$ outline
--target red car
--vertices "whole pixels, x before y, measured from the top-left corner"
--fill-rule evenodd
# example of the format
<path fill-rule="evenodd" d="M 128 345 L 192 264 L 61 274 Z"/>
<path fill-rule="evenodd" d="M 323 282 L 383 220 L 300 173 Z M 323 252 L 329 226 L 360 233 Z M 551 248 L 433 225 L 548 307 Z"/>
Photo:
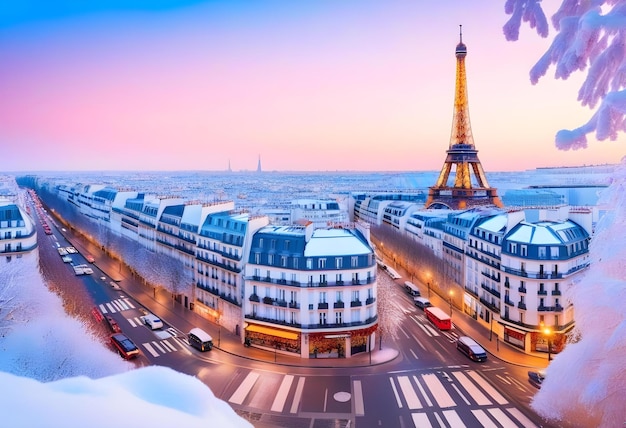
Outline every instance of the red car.
<path fill-rule="evenodd" d="M 92 255 L 88 254 L 87 255 L 86 253 L 85 258 L 89 263 L 94 263 L 95 261 L 94 257 Z"/>
<path fill-rule="evenodd" d="M 106 317 L 105 315 L 105 320 L 106 320 L 109 327 L 114 333 L 121 333 L 122 331 L 118 324 L 112 317 L 107 315 Z"/>

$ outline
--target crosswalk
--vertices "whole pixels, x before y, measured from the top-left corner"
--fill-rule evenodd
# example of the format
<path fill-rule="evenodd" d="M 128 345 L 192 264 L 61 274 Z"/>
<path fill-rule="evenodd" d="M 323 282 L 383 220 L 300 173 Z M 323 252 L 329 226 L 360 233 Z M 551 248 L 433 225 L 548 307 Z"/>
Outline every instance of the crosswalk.
<path fill-rule="evenodd" d="M 325 394 L 320 400 L 323 404 L 312 412 L 344 414 L 351 418 L 368 417 L 368 404 L 364 399 L 364 394 L 371 400 L 379 400 L 380 394 L 391 393 L 398 413 L 406 416 L 407 425 L 422 428 L 436 427 L 469 428 L 477 426 L 499 428 L 537 428 L 534 423 L 495 389 L 479 372 L 469 369 L 449 369 L 423 373 L 417 372 L 380 375 L 388 377 L 387 390 L 369 378 L 346 377 L 345 390 L 337 389 L 337 377 L 329 377 L 326 385 L 324 378 L 250 371 L 240 375 L 233 387 L 222 397 L 232 405 L 287 415 L 312 414 L 311 404 L 312 396 Z"/>
<path fill-rule="evenodd" d="M 102 313 L 103 314 L 120 312 L 131 309 L 135 309 L 134 305 L 129 298 L 120 298 L 106 303 L 100 304 L 99 307 Z"/>
<path fill-rule="evenodd" d="M 422 315 L 410 314 L 409 317 L 424 333 L 431 337 L 436 337 L 443 336 L 449 340 L 452 343 L 456 342 L 459 336 L 454 330 L 446 331 L 442 331 L 438 329 L 434 326 L 427 320 L 426 316 Z"/>
<path fill-rule="evenodd" d="M 181 350 L 187 350 L 188 345 L 178 338 L 174 337 L 170 337 L 172 338 L 155 341 L 146 342 L 141 344 L 145 350 L 149 352 L 153 357 L 158 357 L 162 355 Z"/>

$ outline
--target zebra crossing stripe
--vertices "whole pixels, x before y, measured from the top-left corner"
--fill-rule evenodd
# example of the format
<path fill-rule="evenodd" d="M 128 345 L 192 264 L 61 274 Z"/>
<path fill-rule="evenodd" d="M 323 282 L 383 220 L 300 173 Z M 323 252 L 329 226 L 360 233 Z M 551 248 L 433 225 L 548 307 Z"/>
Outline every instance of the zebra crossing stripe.
<path fill-rule="evenodd" d="M 130 309 L 129 307 L 123 299 L 120 299 L 116 300 L 119 306 L 120 305 L 122 308 L 122 310 L 126 310 Z"/>
<path fill-rule="evenodd" d="M 507 408 L 506 410 L 521 423 L 524 427 L 525 428 L 537 428 L 537 425 L 535 424 L 526 417 L 519 409 L 515 408 Z"/>
<path fill-rule="evenodd" d="M 131 309 L 134 309 L 135 307 L 130 300 L 131 299 L 125 298 L 124 301 Z"/>
<path fill-rule="evenodd" d="M 436 401 L 440 408 L 454 407 L 456 404 L 445 388 L 438 379 L 435 374 L 423 374 L 422 378 L 426 384 Z"/>
<path fill-rule="evenodd" d="M 408 376 L 398 376 L 398 382 L 408 406 L 410 410 L 420 409 L 423 407 L 416 393 L 411 384 L 410 380 Z"/>
<path fill-rule="evenodd" d="M 488 416 L 483 410 L 472 410 L 472 413 L 479 422 L 481 426 L 481 427 L 486 428 L 499 428 L 498 427 Z"/>
<path fill-rule="evenodd" d="M 168 348 L 173 352 L 176 352 L 177 350 L 176 348 L 165 339 L 164 341 L 163 339 L 161 343 Z"/>
<path fill-rule="evenodd" d="M 364 403 L 362 389 L 361 381 L 356 379 L 353 383 L 354 405 L 355 416 L 364 416 Z"/>
<path fill-rule="evenodd" d="M 108 308 L 109 312 L 113 313 L 117 312 L 115 308 L 109 303 L 107 301 L 106 306 Z"/>
<path fill-rule="evenodd" d="M 300 377 L 297 385 L 296 390 L 290 411 L 290 413 L 294 414 L 297 413 L 298 407 L 300 403 L 303 391 L 305 381 L 306 377 Z"/>
<path fill-rule="evenodd" d="M 477 384 L 485 390 L 485 391 L 496 403 L 501 405 L 508 404 L 508 401 L 497 391 L 480 376 L 475 371 L 471 371 L 467 373 Z"/>
<path fill-rule="evenodd" d="M 467 378 L 464 373 L 460 372 L 453 372 L 453 375 L 456 379 L 464 388 L 475 401 L 477 405 L 481 406 L 486 405 L 492 405 L 491 401 Z"/>
<path fill-rule="evenodd" d="M 127 319 L 127 320 L 130 324 L 132 328 L 137 327 L 136 323 L 132 320 L 134 319 L 128 318 Z"/>
<path fill-rule="evenodd" d="M 401 408 L 403 407 L 401 400 L 395 385 L 394 380 L 391 376 L 389 379 L 389 380 L 397 402 L 398 407 Z"/>
<path fill-rule="evenodd" d="M 285 375 L 282 381 L 277 394 L 276 395 L 273 403 L 271 407 L 271 411 L 278 412 L 282 412 L 292 383 L 294 379 L 294 375 Z"/>
<path fill-rule="evenodd" d="M 241 405 L 256 382 L 259 377 L 259 374 L 254 372 L 250 372 L 234 393 L 232 395 L 228 401 L 232 403 Z"/>
<path fill-rule="evenodd" d="M 458 414 L 455 410 L 444 410 L 443 413 L 444 416 L 448 422 L 451 428 L 466 428 L 466 426 L 462 421 Z"/>
<path fill-rule="evenodd" d="M 421 395 L 424 399 L 425 403 L 426 401 L 427 406 L 432 407 L 433 405 L 432 401 L 431 401 L 423 387 L 418 380 L 417 376 L 415 374 L 413 377 L 415 383 L 420 391 Z"/>
<path fill-rule="evenodd" d="M 502 426 L 504 428 L 516 428 L 519 426 L 507 416 L 502 409 L 498 408 L 491 408 L 487 410 Z"/>
<path fill-rule="evenodd" d="M 166 351 L 163 347 L 161 347 L 159 343 L 155 341 L 152 341 L 152 343 L 160 352 L 164 354 L 170 351 Z"/>
<path fill-rule="evenodd" d="M 104 304 L 100 304 L 99 307 L 102 313 L 103 314 L 109 313 L 108 312 Z"/>
<path fill-rule="evenodd" d="M 120 312 L 124 310 L 122 306 L 118 303 L 120 302 L 113 300 L 111 303 L 117 310 L 118 311 Z"/>
<path fill-rule="evenodd" d="M 432 428 L 432 424 L 430 422 L 427 414 L 425 413 L 412 413 L 412 417 L 413 421 L 415 427 L 422 428 Z M 439 425 L 442 426 L 444 425 Z"/>
<path fill-rule="evenodd" d="M 158 357 L 159 355 L 152 347 L 149 343 L 144 343 L 141 345 L 148 350 L 154 357 Z"/>

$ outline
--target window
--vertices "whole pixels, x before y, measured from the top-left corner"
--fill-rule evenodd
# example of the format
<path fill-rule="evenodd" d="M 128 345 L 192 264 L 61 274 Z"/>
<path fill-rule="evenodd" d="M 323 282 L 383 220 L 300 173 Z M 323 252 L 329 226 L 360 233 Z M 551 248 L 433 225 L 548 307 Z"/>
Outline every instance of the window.
<path fill-rule="evenodd" d="M 337 291 L 336 294 L 336 302 L 341 302 L 343 301 L 342 294 L 343 296 L 343 292 L 341 291 Z"/>
<path fill-rule="evenodd" d="M 293 260 L 293 267 L 294 269 L 298 269 L 298 258 L 294 257 Z"/>
<path fill-rule="evenodd" d="M 318 269 L 322 269 L 326 268 L 326 260 L 325 258 L 321 258 L 319 259 L 318 260 Z"/>
<path fill-rule="evenodd" d="M 539 247 L 538 248 L 538 257 L 541 259 L 545 259 L 546 257 L 546 247 L 541 246 Z"/>
<path fill-rule="evenodd" d="M 355 290 L 353 291 L 352 292 L 352 301 L 355 302 L 360 300 L 359 295 L 360 297 L 360 292 L 359 290 Z"/>
<path fill-rule="evenodd" d="M 295 291 L 290 291 L 290 302 L 294 303 L 297 302 L 298 298 L 297 292 Z"/>
<path fill-rule="evenodd" d="M 322 284 L 326 285 L 327 283 L 327 279 L 325 274 L 321 274 L 320 277 L 320 284 Z"/>
<path fill-rule="evenodd" d="M 260 253 L 255 253 L 254 256 L 254 263 L 256 264 L 260 264 Z"/>
<path fill-rule="evenodd" d="M 285 256 L 281 256 L 281 266 L 283 267 L 287 267 L 287 257 Z"/>
<path fill-rule="evenodd" d="M 312 259 L 308 258 L 306 260 L 306 268 L 308 269 L 312 269 L 313 262 Z"/>
<path fill-rule="evenodd" d="M 356 268 L 354 267 L 358 267 L 358 256 L 352 256 L 351 259 L 351 267 Z"/>
<path fill-rule="evenodd" d="M 319 303 L 327 303 L 327 293 L 325 292 L 320 292 L 319 299 L 320 297 Z"/>
<path fill-rule="evenodd" d="M 259 241 L 259 247 L 263 248 L 264 243 L 264 239 L 262 238 L 260 238 Z"/>
<path fill-rule="evenodd" d="M 256 277 L 260 277 L 260 270 L 259 268 L 255 268 L 254 271 L 254 276 Z"/>
<path fill-rule="evenodd" d="M 342 274 L 336 274 L 336 283 L 338 284 L 342 284 L 343 282 L 342 278 Z"/>
<path fill-rule="evenodd" d="M 335 268 L 337 269 L 341 269 L 343 264 L 343 258 L 339 257 L 335 258 Z"/>
<path fill-rule="evenodd" d="M 327 313 L 325 312 L 320 312 L 319 315 L 319 319 L 320 319 L 319 323 L 320 325 L 324 325 L 327 324 Z"/>
<path fill-rule="evenodd" d="M 555 247 L 550 247 L 550 257 L 553 259 L 558 259 L 559 257 L 559 247 Z"/>
<path fill-rule="evenodd" d="M 545 324 L 545 317 L 544 315 L 540 315 L 539 318 L 539 324 L 540 326 Z"/>
<path fill-rule="evenodd" d="M 284 241 L 284 249 L 287 251 L 291 250 L 290 249 L 290 242 L 291 241 L 288 240 Z"/>
<path fill-rule="evenodd" d="M 274 255 L 272 254 L 268 254 L 268 263 L 269 265 L 273 265 L 274 263 Z"/>
<path fill-rule="evenodd" d="M 527 257 L 528 253 L 527 255 L 527 246 L 525 245 L 521 245 L 521 256 L 523 257 Z"/>
<path fill-rule="evenodd" d="M 276 249 L 276 241 L 277 240 L 273 239 L 271 241 L 271 249 L 274 250 Z"/>
<path fill-rule="evenodd" d="M 342 324 L 342 312 L 336 312 L 335 315 L 335 323 L 338 324 Z"/>

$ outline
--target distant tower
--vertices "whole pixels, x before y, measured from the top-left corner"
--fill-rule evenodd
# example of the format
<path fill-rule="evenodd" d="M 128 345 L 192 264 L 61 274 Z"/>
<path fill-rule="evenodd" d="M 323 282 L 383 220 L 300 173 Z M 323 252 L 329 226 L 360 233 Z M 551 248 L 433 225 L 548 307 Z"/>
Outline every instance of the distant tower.
<path fill-rule="evenodd" d="M 257 172 L 262 172 L 261 161 L 260 154 L 258 158 Z"/>
<path fill-rule="evenodd" d="M 429 188 L 429 192 L 425 207 L 430 208 L 440 208 L 463 209 L 475 206 L 495 205 L 501 207 L 502 203 L 496 193 L 496 189 L 489 186 L 475 148 L 470 125 L 467 90 L 465 64 L 464 60 L 467 53 L 466 45 L 462 41 L 462 29 L 460 25 L 460 41 L 456 48 L 455 55 L 457 59 L 455 97 L 454 112 L 452 130 L 447 157 L 435 185 Z M 453 187 L 448 186 L 449 174 L 455 166 L 455 178 Z"/>

